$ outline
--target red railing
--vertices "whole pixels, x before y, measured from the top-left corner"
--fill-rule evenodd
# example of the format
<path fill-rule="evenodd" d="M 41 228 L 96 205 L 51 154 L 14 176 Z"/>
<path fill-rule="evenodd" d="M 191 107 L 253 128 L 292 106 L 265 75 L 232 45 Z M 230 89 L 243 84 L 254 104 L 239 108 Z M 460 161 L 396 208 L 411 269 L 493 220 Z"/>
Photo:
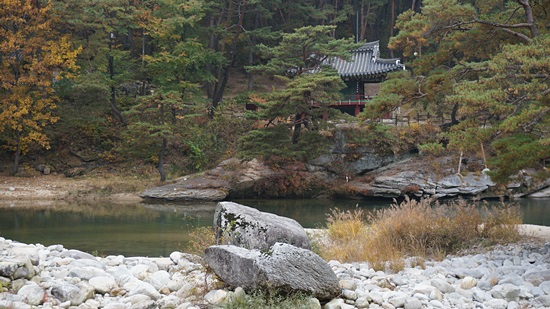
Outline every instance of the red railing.
<path fill-rule="evenodd" d="M 372 98 L 371 96 L 361 95 L 345 95 L 343 99 L 338 101 L 335 101 L 330 104 L 330 106 L 355 106 L 359 105 L 360 106 L 364 106 L 367 102 L 371 100 Z"/>

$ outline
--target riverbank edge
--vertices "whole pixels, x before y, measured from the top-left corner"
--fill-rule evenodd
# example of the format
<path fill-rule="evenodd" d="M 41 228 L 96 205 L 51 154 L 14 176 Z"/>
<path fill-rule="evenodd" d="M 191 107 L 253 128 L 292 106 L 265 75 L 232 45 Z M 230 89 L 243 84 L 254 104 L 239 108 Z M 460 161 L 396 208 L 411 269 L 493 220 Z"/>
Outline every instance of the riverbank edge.
<path fill-rule="evenodd" d="M 98 177 L 68 178 L 63 175 L 42 175 L 31 177 L 0 176 L 0 207 L 3 202 L 16 201 L 31 202 L 41 206 L 49 204 L 55 201 L 101 201 L 120 204 L 133 203 L 137 203 L 144 200 L 138 195 L 142 192 L 142 187 L 152 182 L 148 180 L 137 180 L 126 177 Z M 126 179 L 133 181 L 131 186 L 136 187 L 135 190 L 124 188 Z M 114 189 L 123 192 L 112 192 Z M 139 187 L 135 183 L 140 183 Z"/>
<path fill-rule="evenodd" d="M 68 266 L 71 263 L 79 263 L 89 268 L 90 265 L 115 263 L 112 265 L 127 265 L 131 272 L 136 272 L 136 268 L 144 268 L 139 271 L 152 272 L 142 276 L 143 282 L 138 281 L 141 285 L 134 284 L 127 287 L 115 289 L 104 295 L 97 290 L 103 286 L 97 282 L 101 276 L 93 279 L 88 278 L 87 280 L 75 278 L 61 280 L 52 273 L 51 281 L 44 281 L 48 276 L 42 279 L 42 272 L 37 272 L 38 277 L 34 277 L 29 282 L 25 281 L 17 283 L 19 288 L 26 285 L 29 289 L 34 286 L 38 287 L 44 295 L 43 299 L 48 299 L 47 303 L 36 302 L 39 308 L 44 308 L 53 306 L 57 308 L 62 308 L 69 307 L 75 300 L 70 300 L 64 298 L 60 301 L 53 299 L 54 293 L 57 298 L 65 295 L 53 292 L 53 288 L 58 290 L 70 286 L 84 287 L 90 290 L 95 296 L 87 297 L 88 301 L 82 304 L 83 308 L 88 308 L 93 305 L 97 305 L 110 303 L 124 304 L 132 302 L 139 298 L 139 306 L 144 304 L 151 305 L 157 303 L 177 305 L 176 301 L 183 302 L 185 301 L 183 308 L 202 308 L 204 305 L 209 306 L 214 306 L 219 305 L 227 299 L 231 298 L 233 292 L 222 284 L 220 285 L 215 284 L 212 286 L 206 284 L 206 289 L 197 294 L 193 293 L 196 288 L 190 288 L 201 282 L 209 282 L 206 278 L 208 274 L 200 264 L 193 264 L 199 261 L 192 262 L 191 255 L 177 251 L 172 253 L 169 258 L 155 257 L 127 256 L 129 257 L 120 256 L 94 257 L 86 253 L 78 253 L 81 251 L 64 248 L 63 245 L 53 245 L 46 247 L 40 244 L 26 244 L 13 240 L 0 237 L 0 242 L 7 243 L 19 243 L 18 253 L 26 253 L 35 250 L 48 250 L 52 248 L 61 252 L 69 255 L 61 259 L 58 258 L 52 265 L 56 265 L 55 270 L 64 265 Z M 358 262 L 343 264 L 337 261 L 329 261 L 328 263 L 339 277 L 343 292 L 341 296 L 331 302 L 336 302 L 355 301 L 354 305 L 360 301 L 360 297 L 350 296 L 350 294 L 359 293 L 355 288 L 354 277 L 346 279 L 348 277 L 347 273 L 353 270 L 360 275 L 362 271 L 362 267 L 358 267 L 362 262 Z M 539 248 L 548 247 L 548 240 L 550 240 L 550 227 L 546 227 L 526 224 L 519 226 L 520 234 L 524 237 L 518 242 L 504 246 L 511 248 L 531 248 L 535 247 Z M 192 284 L 182 284 L 176 288 L 167 289 L 165 288 L 154 289 L 155 281 L 146 280 L 146 278 L 155 278 L 158 273 L 168 273 L 165 271 L 158 271 L 162 265 L 166 270 L 170 270 L 170 278 L 174 279 L 176 274 L 185 269 L 186 276 L 184 282 L 195 282 Z M 490 252 L 496 251 L 499 246 L 494 246 L 473 248 L 473 250 L 460 252 L 459 254 L 446 256 L 444 260 L 437 262 L 432 266 L 447 264 L 454 260 L 460 260 L 460 256 L 472 256 L 480 255 L 493 256 Z M 18 292 L 10 297 L 8 289 L 0 289 L 0 301 L 5 305 L 26 305 L 22 302 L 18 302 L 18 296 L 20 301 L 26 301 L 25 294 Z M 397 278 L 396 282 L 403 281 L 400 275 L 389 273 L 387 274 L 379 272 L 367 277 L 374 280 L 377 276 L 388 282 Z M 310 237 L 325 237 L 327 230 L 324 229 L 305 229 Z M 42 262 L 35 261 L 38 266 L 33 268 L 37 270 L 46 271 Z M 72 275 L 80 278 L 78 275 L 79 266 L 71 269 Z M 114 295 L 108 296 L 115 291 L 124 291 L 121 298 Z M 88 263 L 73 261 L 78 258 L 91 259 Z M 151 264 L 157 264 L 157 271 L 153 275 L 151 268 Z M 11 258 L 9 252 L 4 252 L 5 257 Z M 226 295 L 223 297 L 213 297 L 213 295 Z M 454 285 L 467 280 L 469 278 L 465 278 Z M 400 293 L 399 297 L 403 298 L 406 294 Z M 508 253 L 516 250 L 503 250 Z M 185 300 L 182 301 L 180 296 L 185 296 Z M 344 289 L 351 289 L 356 291 L 347 291 Z M 441 294 L 439 301 L 442 301 L 443 297 Z M 77 302 L 83 302 L 87 299 L 83 299 Z M 90 285 L 94 279 L 94 286 Z M 211 278 L 212 283 L 216 280 Z M 440 280 L 436 278 L 432 281 Z M 521 253 L 519 256 L 526 255 Z M 144 286 L 150 289 L 142 288 Z M 83 276 L 87 274 L 79 274 Z M 117 283 L 113 283 L 115 287 Z M 162 286 L 166 287 L 166 283 Z M 96 292 L 92 292 L 95 288 Z M 407 301 L 411 299 L 409 296 Z M 114 263 L 116 259 L 118 262 Z"/>

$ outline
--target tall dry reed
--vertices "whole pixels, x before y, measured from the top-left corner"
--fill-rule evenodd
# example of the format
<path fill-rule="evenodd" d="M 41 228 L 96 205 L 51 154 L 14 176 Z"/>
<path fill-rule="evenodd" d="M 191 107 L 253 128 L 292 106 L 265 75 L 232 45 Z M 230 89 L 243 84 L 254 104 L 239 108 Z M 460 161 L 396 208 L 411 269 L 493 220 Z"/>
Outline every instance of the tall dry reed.
<path fill-rule="evenodd" d="M 359 207 L 352 211 L 341 211 L 335 208 L 327 216 L 328 240 L 320 245 L 321 256 L 327 260 L 334 259 L 344 262 L 361 261 L 370 262 L 373 268 L 381 270 L 386 269 L 398 270 L 404 268 L 404 257 L 412 256 L 440 258 L 477 243 L 487 244 L 512 242 L 519 240 L 518 224 L 522 223 L 519 207 L 515 205 L 502 203 L 497 206 L 480 205 L 463 200 L 453 201 L 444 204 L 432 199 L 423 199 L 417 200 L 406 198 L 403 202 L 394 204 L 387 208 L 381 209 L 367 215 Z"/>

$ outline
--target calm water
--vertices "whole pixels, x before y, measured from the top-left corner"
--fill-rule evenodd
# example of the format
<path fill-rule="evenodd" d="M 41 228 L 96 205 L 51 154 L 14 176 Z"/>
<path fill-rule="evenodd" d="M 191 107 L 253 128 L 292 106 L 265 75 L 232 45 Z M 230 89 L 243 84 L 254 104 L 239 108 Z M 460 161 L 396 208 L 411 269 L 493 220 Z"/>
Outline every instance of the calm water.
<path fill-rule="evenodd" d="M 75 249 L 107 255 L 112 254 L 121 254 L 127 256 L 168 256 L 172 251 L 184 250 L 188 242 L 188 232 L 198 226 L 207 226 L 212 224 L 216 203 L 175 204 L 176 203 L 150 204 L 139 203 L 134 205 L 100 204 L 83 203 L 71 204 L 60 201 L 50 205 L 38 206 L 31 203 L 17 201 L 9 202 L 1 201 L 0 206 L 0 236 L 6 238 L 26 243 L 40 243 L 44 245 L 61 244 L 66 248 Z M 354 209 L 357 205 L 367 211 L 388 206 L 392 203 L 387 200 L 286 200 L 241 200 L 236 202 L 265 211 L 296 219 L 306 228 L 315 228 L 322 227 L 331 208 L 337 207 L 342 210 Z M 525 199 L 520 201 L 524 223 L 550 226 L 550 199 Z"/>

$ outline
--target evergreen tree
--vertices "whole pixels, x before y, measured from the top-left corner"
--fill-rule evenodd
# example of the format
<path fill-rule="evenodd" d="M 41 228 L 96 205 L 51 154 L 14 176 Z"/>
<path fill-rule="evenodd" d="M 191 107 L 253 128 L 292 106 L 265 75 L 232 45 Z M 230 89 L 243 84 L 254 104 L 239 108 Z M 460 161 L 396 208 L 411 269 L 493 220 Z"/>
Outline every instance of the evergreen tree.
<path fill-rule="evenodd" d="M 409 63 L 409 72 L 401 72 L 393 75 L 382 85 L 381 93 L 367 109 L 363 117 L 376 117 L 400 107 L 443 117 L 451 117 L 450 131 L 444 134 L 448 150 L 475 154 L 485 146 L 488 154 L 495 153 L 496 157 L 491 161 L 498 179 L 502 181 L 519 168 L 526 167 L 548 156 L 548 151 L 543 151 L 548 139 L 547 127 L 548 121 L 548 35 L 546 30 L 540 31 L 538 25 L 548 21 L 548 15 L 542 10 L 541 3 L 524 0 L 497 2 L 477 2 L 473 4 L 452 0 L 424 0 L 420 14 L 411 10 L 400 15 L 397 22 L 398 34 L 390 40 L 390 48 L 402 51 Z M 505 164 L 514 152 L 508 152 L 515 142 L 517 147 L 525 150 L 525 156 L 519 165 Z M 491 141 L 494 148 L 489 148 Z"/>
<path fill-rule="evenodd" d="M 336 40 L 331 37 L 331 33 L 336 26 L 308 26 L 297 29 L 293 32 L 283 34 L 281 42 L 277 46 L 270 48 L 263 46 L 263 51 L 270 59 L 265 65 L 261 65 L 251 68 L 274 76 L 284 82 L 284 86 L 279 89 L 275 89 L 268 97 L 265 106 L 261 112 L 267 122 L 266 127 L 273 126 L 286 126 L 292 129 L 290 143 L 298 145 L 303 126 L 313 131 L 320 129 L 323 122 L 323 114 L 327 112 L 329 104 L 341 96 L 339 90 L 343 88 L 344 84 L 339 75 L 326 64 L 332 57 L 347 57 L 350 50 L 356 46 L 351 39 L 344 39 Z M 275 123 L 277 119 L 282 120 L 289 120 L 290 122 Z M 285 131 L 276 130 L 270 133 Z"/>

